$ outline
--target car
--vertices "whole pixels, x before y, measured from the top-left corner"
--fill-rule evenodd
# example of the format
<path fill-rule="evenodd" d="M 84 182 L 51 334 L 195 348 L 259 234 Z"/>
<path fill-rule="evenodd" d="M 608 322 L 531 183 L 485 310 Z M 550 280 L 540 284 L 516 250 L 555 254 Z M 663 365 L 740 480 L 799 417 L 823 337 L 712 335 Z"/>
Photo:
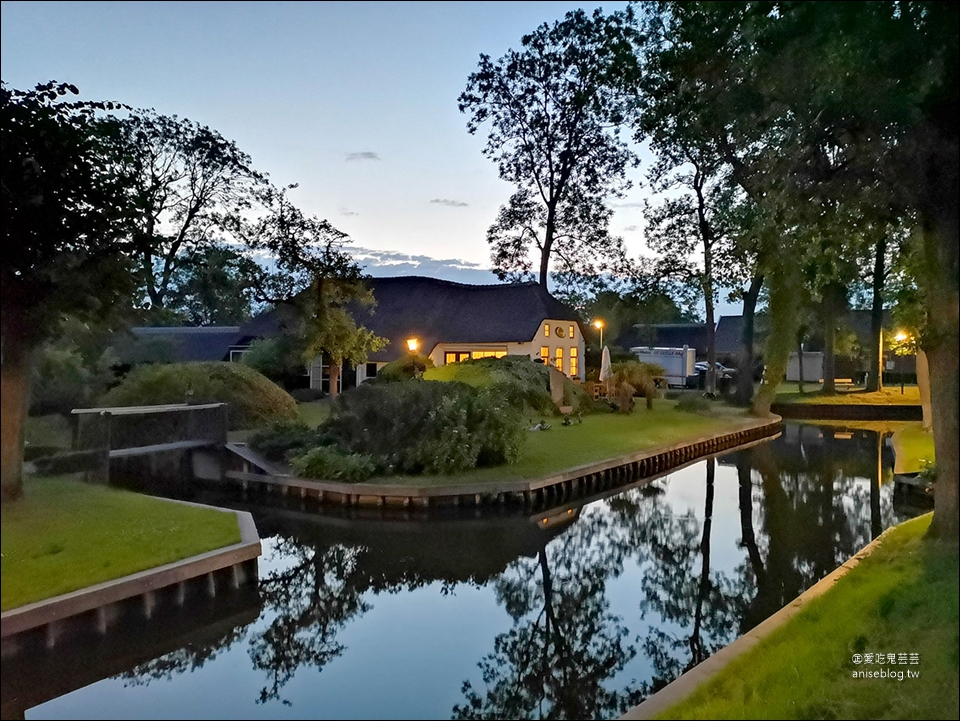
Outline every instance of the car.
<path fill-rule="evenodd" d="M 715 362 L 717 378 L 733 378 L 736 374 L 736 369 L 726 367 L 719 362 Z M 708 368 L 708 364 L 705 360 L 700 362 L 695 363 L 695 368 L 697 372 L 706 372 Z"/>

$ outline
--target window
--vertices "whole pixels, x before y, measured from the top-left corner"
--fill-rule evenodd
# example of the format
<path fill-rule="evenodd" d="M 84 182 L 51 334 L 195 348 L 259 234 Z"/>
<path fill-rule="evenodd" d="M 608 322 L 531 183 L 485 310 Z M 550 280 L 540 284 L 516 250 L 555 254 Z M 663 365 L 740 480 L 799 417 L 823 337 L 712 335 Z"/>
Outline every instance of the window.
<path fill-rule="evenodd" d="M 570 376 L 576 379 L 579 375 L 578 370 L 578 348 L 572 347 L 570 350 Z"/>
<path fill-rule="evenodd" d="M 559 347 L 556 349 L 555 364 L 558 370 L 563 371 L 563 348 Z"/>
<path fill-rule="evenodd" d="M 229 353 L 229 358 L 230 362 L 242 362 L 243 356 L 248 352 L 247 349 L 234 350 L 232 349 Z"/>
<path fill-rule="evenodd" d="M 468 359 L 472 356 L 469 351 L 447 351 L 444 355 L 444 364 L 448 364 L 452 363 L 461 362 Z"/>
<path fill-rule="evenodd" d="M 541 361 L 545 366 L 550 364 L 550 350 L 548 346 L 542 346 L 540 350 L 540 355 Z"/>
<path fill-rule="evenodd" d="M 492 357 L 501 358 L 507 355 L 506 351 L 499 350 L 497 351 L 472 351 L 472 358 L 476 359 L 481 358 Z"/>
<path fill-rule="evenodd" d="M 377 363 L 373 362 L 369 362 L 366 364 L 365 377 L 368 378 L 375 378 L 377 374 Z"/>
<path fill-rule="evenodd" d="M 575 337 L 575 325 L 570 323 L 569 328 L 568 336 L 572 341 Z"/>
<path fill-rule="evenodd" d="M 544 323 L 544 337 L 550 337 L 550 324 L 548 323 Z"/>

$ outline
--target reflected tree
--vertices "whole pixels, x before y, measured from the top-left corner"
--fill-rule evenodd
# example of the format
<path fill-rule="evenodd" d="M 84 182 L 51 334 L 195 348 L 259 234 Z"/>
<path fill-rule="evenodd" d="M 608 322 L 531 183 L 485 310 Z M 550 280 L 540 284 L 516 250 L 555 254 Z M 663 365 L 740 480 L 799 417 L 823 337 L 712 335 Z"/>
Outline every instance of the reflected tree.
<path fill-rule="evenodd" d="M 633 646 L 624 642 L 628 634 L 620 618 L 612 614 L 605 594 L 607 581 L 621 573 L 629 548 L 615 532 L 612 514 L 598 512 L 582 515 L 574 527 L 548 547 L 541 548 L 535 559 L 518 559 L 495 583 L 496 595 L 514 621 L 512 629 L 496 637 L 493 652 L 478 663 L 486 690 L 478 692 L 468 679 L 461 687 L 466 701 L 453 707 L 453 718 L 567 719 L 604 718 L 621 713 L 640 700 L 636 688 L 609 689 L 609 682 L 637 655 Z"/>

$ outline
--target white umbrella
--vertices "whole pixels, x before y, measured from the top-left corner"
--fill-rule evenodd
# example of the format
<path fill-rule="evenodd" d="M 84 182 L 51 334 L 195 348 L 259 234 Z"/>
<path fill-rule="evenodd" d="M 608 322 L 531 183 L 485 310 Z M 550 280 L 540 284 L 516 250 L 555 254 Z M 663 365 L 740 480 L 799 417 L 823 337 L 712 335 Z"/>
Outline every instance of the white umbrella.
<path fill-rule="evenodd" d="M 606 382 L 611 376 L 611 362 L 609 348 L 604 346 L 602 353 L 601 365 L 599 375 L 599 381 L 602 383 Z"/>

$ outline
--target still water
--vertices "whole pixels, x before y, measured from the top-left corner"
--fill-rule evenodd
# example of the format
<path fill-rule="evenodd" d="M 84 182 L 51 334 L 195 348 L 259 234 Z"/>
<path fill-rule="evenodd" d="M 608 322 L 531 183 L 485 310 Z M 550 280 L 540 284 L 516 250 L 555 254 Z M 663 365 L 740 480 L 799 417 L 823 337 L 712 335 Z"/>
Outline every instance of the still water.
<path fill-rule="evenodd" d="M 233 593 L 213 607 L 196 600 L 175 617 L 161 615 L 101 648 L 94 642 L 59 649 L 52 658 L 8 659 L 2 664 L 4 718 L 330 718 L 613 718 L 752 628 L 837 567 L 887 527 L 926 510 L 895 499 L 889 438 L 874 433 L 788 422 L 781 437 L 695 463 L 648 483 L 587 504 L 534 516 L 500 513 L 410 521 L 397 517 L 363 518 L 283 507 L 251 506 L 217 497 L 202 500 L 252 511 L 263 543 L 258 585 Z"/>

